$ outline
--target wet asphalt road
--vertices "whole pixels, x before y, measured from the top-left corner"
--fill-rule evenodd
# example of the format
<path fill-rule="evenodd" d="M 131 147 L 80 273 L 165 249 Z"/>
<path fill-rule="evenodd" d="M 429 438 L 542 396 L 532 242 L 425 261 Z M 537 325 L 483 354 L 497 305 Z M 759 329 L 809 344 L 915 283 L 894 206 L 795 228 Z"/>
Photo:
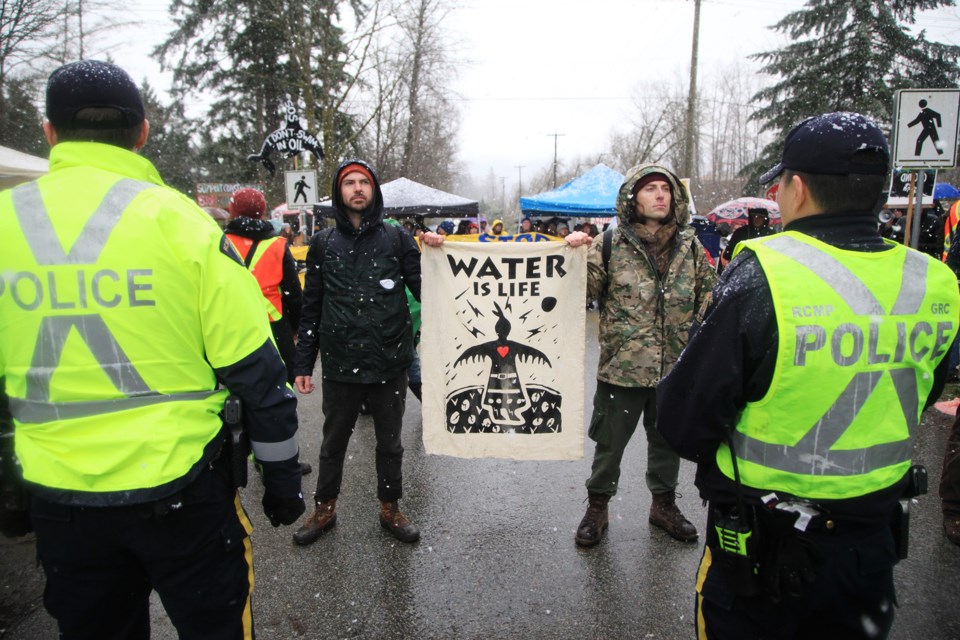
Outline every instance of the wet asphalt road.
<path fill-rule="evenodd" d="M 626 450 L 620 492 L 611 503 L 611 525 L 602 544 L 587 550 L 576 547 L 572 535 L 584 511 L 585 488 L 593 445 L 585 439 L 584 460 L 569 462 L 519 462 L 503 460 L 464 460 L 423 454 L 420 403 L 410 394 L 405 419 L 405 496 L 400 506 L 422 528 L 421 542 L 409 546 L 396 541 L 378 526 L 373 454 L 375 443 L 370 417 L 361 417 L 349 448 L 336 527 L 309 548 L 291 544 L 292 527 L 273 529 L 260 512 L 261 487 L 254 476 L 242 497 L 256 529 L 253 535 L 255 570 L 254 615 L 258 639 L 316 638 L 518 638 L 694 638 L 693 583 L 703 545 L 678 543 L 646 523 L 650 499 L 643 482 L 646 440 L 638 436 Z M 960 638 L 960 549 L 943 538 L 936 491 L 949 419 L 933 410 L 926 413 L 914 460 L 928 465 L 932 494 L 918 499 L 913 507 L 911 557 L 895 569 L 900 608 L 891 638 L 898 640 L 955 640 Z M 56 638 L 56 626 L 42 608 L 42 572 L 34 566 L 32 539 L 0 542 L 0 637 L 21 640 Z M 315 392 L 300 401 L 302 458 L 316 465 L 320 428 L 320 394 Z M 679 505 L 701 532 L 706 518 L 692 483 L 693 464 L 682 463 Z M 596 311 L 587 314 L 586 419 L 592 409 L 597 353 Z M 154 639 L 177 638 L 156 597 L 153 603 Z M 314 475 L 304 478 L 305 495 L 313 494 Z M 950 387 L 944 397 L 957 396 L 958 388 Z"/>

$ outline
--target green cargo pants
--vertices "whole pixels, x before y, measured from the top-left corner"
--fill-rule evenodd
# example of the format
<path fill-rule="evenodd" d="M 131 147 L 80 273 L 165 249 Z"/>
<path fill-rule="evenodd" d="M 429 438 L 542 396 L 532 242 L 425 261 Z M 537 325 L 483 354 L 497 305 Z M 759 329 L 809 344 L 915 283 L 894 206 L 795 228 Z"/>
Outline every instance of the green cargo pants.
<path fill-rule="evenodd" d="M 617 493 L 621 462 L 625 448 L 630 440 L 642 415 L 643 423 L 647 439 L 647 465 L 645 477 L 647 486 L 652 494 L 672 492 L 677 487 L 680 460 L 656 429 L 656 389 L 652 387 L 626 388 L 598 381 L 588 435 L 596 444 L 591 475 L 585 484 L 589 492 L 612 496 Z"/>

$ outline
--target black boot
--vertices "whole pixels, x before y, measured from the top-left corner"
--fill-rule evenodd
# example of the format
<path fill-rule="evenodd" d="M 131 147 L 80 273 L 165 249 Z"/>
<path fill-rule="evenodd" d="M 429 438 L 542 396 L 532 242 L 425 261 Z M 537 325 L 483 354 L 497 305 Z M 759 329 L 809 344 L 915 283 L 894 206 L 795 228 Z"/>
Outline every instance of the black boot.
<path fill-rule="evenodd" d="M 608 502 L 611 496 L 602 494 L 588 493 L 589 505 L 575 535 L 575 540 L 578 545 L 590 547 L 598 543 L 601 539 L 608 525 Z"/>

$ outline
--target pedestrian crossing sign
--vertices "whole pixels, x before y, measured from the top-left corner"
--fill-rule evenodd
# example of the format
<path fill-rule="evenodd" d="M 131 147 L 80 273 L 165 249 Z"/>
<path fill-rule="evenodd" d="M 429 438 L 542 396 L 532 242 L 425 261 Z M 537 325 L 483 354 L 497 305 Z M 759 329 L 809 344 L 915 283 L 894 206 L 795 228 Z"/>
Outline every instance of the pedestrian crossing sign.
<path fill-rule="evenodd" d="M 894 102 L 894 122 L 892 152 L 893 166 L 900 168 L 955 167 L 957 163 L 958 121 L 960 114 L 960 89 L 910 89 L 896 91 Z"/>
<path fill-rule="evenodd" d="M 306 207 L 318 202 L 316 183 L 316 172 L 312 170 L 290 170 L 285 172 L 285 185 L 286 201 L 288 208 Z"/>

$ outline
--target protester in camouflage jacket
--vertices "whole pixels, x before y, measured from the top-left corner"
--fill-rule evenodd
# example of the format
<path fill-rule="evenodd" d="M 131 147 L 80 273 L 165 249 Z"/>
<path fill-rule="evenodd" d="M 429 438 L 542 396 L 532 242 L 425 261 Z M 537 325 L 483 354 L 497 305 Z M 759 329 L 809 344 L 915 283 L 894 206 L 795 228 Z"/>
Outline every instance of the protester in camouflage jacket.
<path fill-rule="evenodd" d="M 691 542 L 697 538 L 696 528 L 684 518 L 675 503 L 675 490 L 678 482 L 679 458 L 656 431 L 656 385 L 674 365 L 685 345 L 690 327 L 708 305 L 716 278 L 703 248 L 690 225 L 689 196 L 677 176 L 661 165 L 645 164 L 630 169 L 619 192 L 617 203 L 617 227 L 596 239 L 589 252 L 587 300 L 601 300 L 598 382 L 589 434 L 596 444 L 591 477 L 587 481 L 590 506 L 577 532 L 576 541 L 583 546 L 591 546 L 600 540 L 607 525 L 607 501 L 617 492 L 622 455 L 642 415 L 648 443 L 646 483 L 653 496 L 649 520 L 677 539 Z M 604 259 L 604 245 L 609 242 L 608 260 Z"/>
<path fill-rule="evenodd" d="M 620 190 L 617 202 L 617 226 L 612 233 L 609 264 L 605 269 L 602 254 L 602 235 L 591 246 L 588 261 L 588 300 L 601 300 L 599 380 L 622 387 L 654 387 L 673 367 L 687 341 L 687 334 L 697 314 L 702 314 L 710 298 L 716 279 L 703 248 L 690 225 L 689 200 L 685 189 L 673 173 L 657 165 L 647 164 L 631 168 Z M 653 261 L 637 234 L 635 227 L 633 188 L 639 180 L 656 172 L 668 178 L 674 195 L 673 210 L 677 228 L 666 275 L 661 278 L 653 267 Z"/>

